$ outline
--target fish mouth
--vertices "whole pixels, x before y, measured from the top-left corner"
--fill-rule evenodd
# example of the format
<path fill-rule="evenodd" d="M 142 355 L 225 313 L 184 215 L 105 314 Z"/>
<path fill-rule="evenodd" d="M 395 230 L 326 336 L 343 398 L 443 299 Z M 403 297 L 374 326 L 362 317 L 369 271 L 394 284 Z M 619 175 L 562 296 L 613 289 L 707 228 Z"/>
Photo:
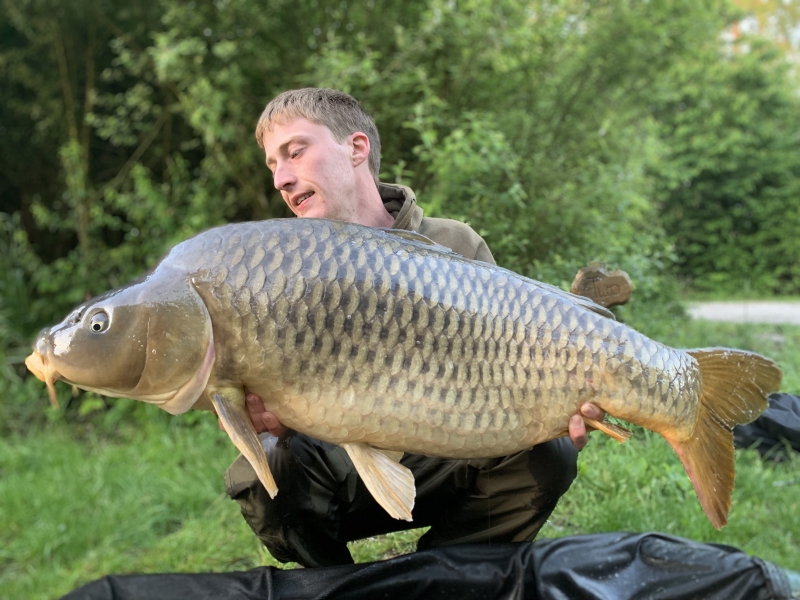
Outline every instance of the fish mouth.
<path fill-rule="evenodd" d="M 51 365 L 44 354 L 38 350 L 34 350 L 32 354 L 26 358 L 25 365 L 31 373 L 46 384 L 50 402 L 53 408 L 59 408 L 54 382 L 62 378 L 61 374 L 55 369 Z"/>

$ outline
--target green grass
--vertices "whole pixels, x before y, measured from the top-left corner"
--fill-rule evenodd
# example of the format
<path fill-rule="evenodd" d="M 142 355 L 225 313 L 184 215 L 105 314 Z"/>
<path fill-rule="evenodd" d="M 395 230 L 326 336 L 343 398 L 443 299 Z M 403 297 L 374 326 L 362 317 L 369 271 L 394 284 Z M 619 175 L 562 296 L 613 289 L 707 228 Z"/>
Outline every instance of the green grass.
<path fill-rule="evenodd" d="M 207 422 L 191 427 L 165 425 L 158 414 L 146 429 L 122 428 L 114 438 L 77 435 L 63 422 L 42 430 L 0 439 L 0 598 L 52 598 L 109 573 L 186 572 L 243 570 L 262 565 L 282 566 L 270 556 L 240 516 L 238 505 L 225 495 L 222 474 L 236 456 L 236 450 L 209 414 Z M 351 544 L 352 554 L 359 563 L 414 551 L 419 530 L 377 537 Z"/>
<path fill-rule="evenodd" d="M 146 407 L 152 418 L 78 427 L 55 417 L 29 430 L 0 436 L 0 598 L 53 598 L 107 573 L 231 571 L 276 564 L 239 516 L 238 506 L 225 495 L 222 474 L 237 453 L 211 416 L 166 418 L 155 407 Z M 800 571 L 800 459 L 777 465 L 762 462 L 754 451 L 737 451 L 737 481 L 729 525 L 718 533 L 706 520 L 680 462 L 662 438 L 639 429 L 632 440 L 623 446 L 595 432 L 580 457 L 579 476 L 540 535 L 546 537 L 606 531 L 659 531 L 703 541 L 729 544 L 787 567 Z M 800 393 L 800 327 L 738 325 L 678 322 L 645 324 L 643 331 L 677 348 L 722 345 L 756 350 L 775 358 L 785 370 L 784 391 Z M 413 550 L 419 530 L 364 540 L 350 545 L 357 562 L 381 559 Z"/>
<path fill-rule="evenodd" d="M 0 562 L 0 589 L 11 598 L 51 597 L 108 572 L 136 570 L 140 561 L 157 571 L 159 562 L 148 563 L 147 554 L 206 514 L 223 491 L 220 474 L 236 453 L 220 431 L 218 436 L 212 427 L 190 429 L 165 426 L 162 422 L 142 430 L 122 428 L 113 439 L 77 436 L 65 423 L 0 440 Z M 180 552 L 168 563 L 170 570 L 181 566 Z M 224 569 L 222 560 L 214 565 Z M 249 539 L 244 531 L 241 540 Z"/>

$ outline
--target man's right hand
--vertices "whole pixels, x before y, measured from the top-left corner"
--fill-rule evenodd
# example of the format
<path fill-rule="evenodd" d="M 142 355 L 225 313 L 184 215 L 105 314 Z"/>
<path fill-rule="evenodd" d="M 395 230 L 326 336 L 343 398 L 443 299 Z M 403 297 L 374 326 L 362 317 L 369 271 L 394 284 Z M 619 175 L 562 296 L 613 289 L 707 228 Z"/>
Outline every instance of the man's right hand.
<path fill-rule="evenodd" d="M 289 429 L 281 423 L 274 414 L 266 410 L 262 398 L 256 394 L 252 393 L 247 393 L 246 398 L 246 402 L 250 418 L 254 426 L 257 433 L 268 432 L 275 437 L 279 437 Z M 225 430 L 221 420 L 219 422 L 220 429 Z"/>

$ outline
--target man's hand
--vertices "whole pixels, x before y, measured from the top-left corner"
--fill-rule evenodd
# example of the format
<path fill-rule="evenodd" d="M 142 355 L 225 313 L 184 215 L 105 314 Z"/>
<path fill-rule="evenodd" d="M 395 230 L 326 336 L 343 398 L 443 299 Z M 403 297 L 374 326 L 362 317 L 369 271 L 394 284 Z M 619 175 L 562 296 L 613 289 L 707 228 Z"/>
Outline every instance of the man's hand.
<path fill-rule="evenodd" d="M 605 412 L 594 404 L 588 403 L 583 403 L 580 408 L 580 412 L 572 416 L 569 421 L 568 428 L 569 437 L 575 447 L 579 450 L 583 449 L 586 445 L 588 441 L 588 433 L 584 421 L 584 417 L 598 421 L 604 420 L 605 416 Z"/>
<path fill-rule="evenodd" d="M 273 413 L 266 411 L 263 401 L 259 396 L 253 393 L 246 394 L 246 402 L 250 418 L 254 426 L 257 433 L 268 432 L 275 437 L 279 437 L 287 431 L 287 427 L 282 424 Z M 220 419 L 219 424 L 220 428 L 224 431 L 224 427 Z"/>

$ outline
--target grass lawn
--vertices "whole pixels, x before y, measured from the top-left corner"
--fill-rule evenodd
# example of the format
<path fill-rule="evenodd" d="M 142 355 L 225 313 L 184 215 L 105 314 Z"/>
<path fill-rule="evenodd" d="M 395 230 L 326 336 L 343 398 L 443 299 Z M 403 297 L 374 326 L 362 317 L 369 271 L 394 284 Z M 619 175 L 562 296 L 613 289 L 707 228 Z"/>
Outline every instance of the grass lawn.
<path fill-rule="evenodd" d="M 237 452 L 209 414 L 207 419 L 169 418 L 152 406 L 152 418 L 141 425 L 127 423 L 79 430 L 56 417 L 47 425 L 0 437 L 0 598 L 54 598 L 106 573 L 229 571 L 276 564 L 241 519 L 237 505 L 225 496 L 222 474 Z M 659 531 L 703 541 L 733 545 L 794 570 L 800 570 L 800 459 L 779 464 L 763 463 L 754 451 L 737 451 L 737 481 L 729 525 L 718 533 L 706 519 L 678 459 L 661 437 L 639 429 L 632 440 L 622 446 L 596 432 L 580 457 L 579 476 L 540 535 L 546 537 L 608 531 Z M 679 348 L 721 345 L 757 350 L 778 360 L 785 372 L 783 391 L 800 393 L 800 327 L 763 326 L 681 322 L 656 328 L 659 340 Z M 356 542 L 350 548 L 359 563 L 413 551 L 419 530 Z M 48 405 L 42 389 L 42 411 Z"/>

